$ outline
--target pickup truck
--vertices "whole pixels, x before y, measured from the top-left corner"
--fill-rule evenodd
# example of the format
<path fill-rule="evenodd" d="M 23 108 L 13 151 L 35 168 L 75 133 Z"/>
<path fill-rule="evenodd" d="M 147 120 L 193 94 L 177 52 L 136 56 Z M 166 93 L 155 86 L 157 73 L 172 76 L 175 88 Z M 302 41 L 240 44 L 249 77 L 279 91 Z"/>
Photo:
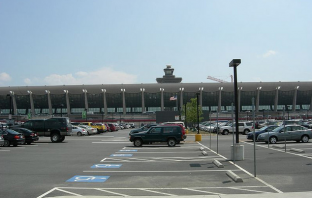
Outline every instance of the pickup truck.
<path fill-rule="evenodd" d="M 26 121 L 25 123 L 21 125 L 21 127 L 29 129 L 37 133 L 38 136 L 42 136 L 49 137 L 53 143 L 60 142 L 64 141 L 65 137 L 66 136 L 70 136 L 72 131 L 72 126 L 69 118 L 67 117 L 52 117 L 54 118 L 44 119 L 34 119 Z"/>

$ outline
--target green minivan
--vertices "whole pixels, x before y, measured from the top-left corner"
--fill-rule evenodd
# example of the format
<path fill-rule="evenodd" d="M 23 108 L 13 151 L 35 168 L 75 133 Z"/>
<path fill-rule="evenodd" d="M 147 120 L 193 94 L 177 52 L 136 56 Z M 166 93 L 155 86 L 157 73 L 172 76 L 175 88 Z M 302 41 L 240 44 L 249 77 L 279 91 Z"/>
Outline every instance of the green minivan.
<path fill-rule="evenodd" d="M 168 146 L 171 147 L 175 146 L 177 143 L 184 140 L 183 135 L 182 129 L 180 126 L 168 125 L 161 125 L 159 126 L 154 126 L 150 128 L 146 131 L 143 131 L 138 133 L 128 134 L 130 135 L 129 140 L 137 147 L 141 146 L 144 144 L 155 142 L 167 142 Z"/>

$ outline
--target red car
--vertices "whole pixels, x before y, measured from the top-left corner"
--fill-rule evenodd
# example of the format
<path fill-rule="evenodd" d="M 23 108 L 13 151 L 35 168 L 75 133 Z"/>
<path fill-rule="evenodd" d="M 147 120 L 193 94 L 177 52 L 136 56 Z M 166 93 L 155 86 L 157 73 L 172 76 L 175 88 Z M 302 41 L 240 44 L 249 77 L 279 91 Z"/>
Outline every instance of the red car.
<path fill-rule="evenodd" d="M 108 126 L 109 124 L 110 131 L 113 131 L 111 132 L 116 131 L 117 131 L 116 126 L 113 124 L 109 123 Z"/>

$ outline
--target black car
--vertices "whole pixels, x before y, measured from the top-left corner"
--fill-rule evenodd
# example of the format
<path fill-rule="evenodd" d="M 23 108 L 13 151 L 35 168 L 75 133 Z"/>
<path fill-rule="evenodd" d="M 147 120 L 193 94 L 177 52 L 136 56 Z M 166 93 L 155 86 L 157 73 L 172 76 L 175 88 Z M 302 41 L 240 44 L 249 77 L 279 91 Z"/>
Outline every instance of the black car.
<path fill-rule="evenodd" d="M 38 141 L 39 139 L 38 135 L 36 135 L 38 134 L 28 129 L 24 128 L 11 128 L 15 131 L 19 133 L 22 133 L 23 134 L 25 138 L 25 142 L 26 144 L 30 144 L 34 142 L 34 141 Z"/>
<path fill-rule="evenodd" d="M 182 132 L 183 127 L 176 125 L 164 125 L 162 126 L 155 126 L 151 127 L 148 131 L 144 131 L 130 134 L 129 140 L 137 147 L 142 146 L 142 144 L 144 144 L 156 142 L 167 142 L 168 146 L 171 147 L 175 146 L 177 143 L 184 140 L 183 135 L 183 130 Z"/>
<path fill-rule="evenodd" d="M 17 132 L 11 129 L 6 129 L 2 130 L 1 128 L 0 133 L 0 135 L 3 135 L 4 141 L 4 146 L 6 146 L 7 147 L 11 145 L 16 146 L 19 144 L 23 144 L 25 143 L 25 139 L 23 134 Z"/>

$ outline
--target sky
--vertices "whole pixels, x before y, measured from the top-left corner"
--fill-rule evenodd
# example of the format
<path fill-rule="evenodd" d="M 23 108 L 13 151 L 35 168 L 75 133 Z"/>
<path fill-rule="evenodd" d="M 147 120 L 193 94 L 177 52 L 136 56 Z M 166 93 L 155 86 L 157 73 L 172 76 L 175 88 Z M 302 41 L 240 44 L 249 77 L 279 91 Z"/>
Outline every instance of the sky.
<path fill-rule="evenodd" d="M 156 83 L 156 79 L 165 75 L 163 70 L 169 63 L 174 69 L 174 76 L 183 78 L 182 83 L 215 82 L 206 78 L 210 76 L 230 82 L 233 74 L 233 68 L 229 67 L 229 62 L 233 59 L 241 59 L 241 64 L 237 68 L 237 81 L 242 82 L 312 81 L 312 0 L 167 0 L 23 0 L 0 0 L 0 87 L 20 86 L 67 85 L 98 84 L 121 84 Z"/>

